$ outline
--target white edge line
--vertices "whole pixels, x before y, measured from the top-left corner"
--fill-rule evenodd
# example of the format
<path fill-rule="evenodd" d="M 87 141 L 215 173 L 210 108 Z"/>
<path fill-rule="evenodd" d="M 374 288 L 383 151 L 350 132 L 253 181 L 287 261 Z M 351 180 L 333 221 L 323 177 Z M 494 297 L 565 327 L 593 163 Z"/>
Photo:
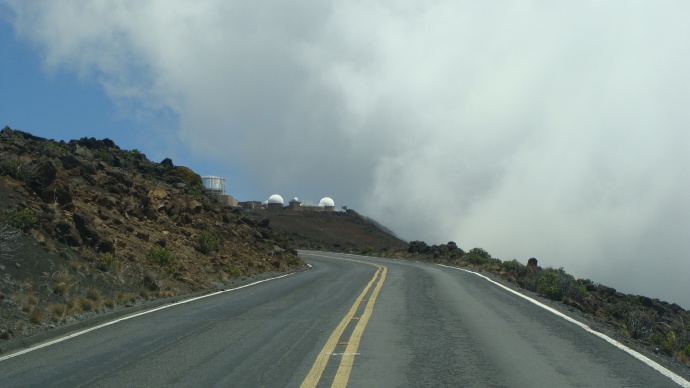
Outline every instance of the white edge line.
<path fill-rule="evenodd" d="M 27 348 L 5 356 L 0 357 L 0 362 L 40 349 L 47 347 L 90 332 L 124 321 L 161 310 L 179 305 L 188 303 L 221 294 L 238 290 L 265 282 L 282 278 L 295 274 L 295 272 L 271 278 L 260 280 L 255 282 L 229 289 L 215 292 L 187 299 L 177 302 L 168 304 L 148 310 L 133 314 L 111 321 L 86 329 L 43 343 Z"/>
<path fill-rule="evenodd" d="M 683 387 L 690 388 L 690 382 L 640 353 L 624 345 L 618 341 L 604 334 L 594 330 L 589 326 L 570 317 L 532 298 L 520 293 L 481 274 L 461 268 L 438 264 L 439 266 L 459 270 L 476 275 L 540 307 L 578 326 L 588 332 L 603 339 L 618 348 L 622 350 L 641 361 Z"/>

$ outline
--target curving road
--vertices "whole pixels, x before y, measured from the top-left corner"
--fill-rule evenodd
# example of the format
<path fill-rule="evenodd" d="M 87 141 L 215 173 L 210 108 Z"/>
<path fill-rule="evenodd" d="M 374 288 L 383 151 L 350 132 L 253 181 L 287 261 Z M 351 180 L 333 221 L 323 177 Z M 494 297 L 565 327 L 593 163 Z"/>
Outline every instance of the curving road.
<path fill-rule="evenodd" d="M 600 338 L 518 296 L 470 273 L 436 265 L 303 251 L 303 258 L 313 266 L 311 270 L 163 309 L 120 322 L 20 355 L 0 356 L 0 387 L 39 386 L 159 386 L 282 387 L 347 385 L 355 387 L 486 386 L 609 386 L 642 387 L 689 386 L 687 371 L 682 377 L 669 372 L 665 375 Z"/>

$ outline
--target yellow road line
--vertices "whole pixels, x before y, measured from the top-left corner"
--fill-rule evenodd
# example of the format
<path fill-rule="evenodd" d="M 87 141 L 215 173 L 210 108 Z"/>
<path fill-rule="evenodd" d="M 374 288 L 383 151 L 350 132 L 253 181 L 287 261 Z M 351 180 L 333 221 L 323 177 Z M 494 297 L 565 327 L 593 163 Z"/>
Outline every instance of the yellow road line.
<path fill-rule="evenodd" d="M 351 336 L 344 355 L 342 357 L 341 362 L 332 385 L 334 387 L 346 387 L 354 362 L 354 358 L 359 346 L 360 340 L 366 325 L 372 313 L 376 299 L 385 280 L 387 271 L 387 268 L 383 266 L 379 266 L 379 271 L 381 271 L 381 275 L 376 287 L 371 296 L 360 319 Z"/>
<path fill-rule="evenodd" d="M 362 333 L 373 310 L 374 303 L 385 278 L 387 268 L 380 265 L 355 260 L 326 256 L 341 260 L 353 261 L 374 266 L 378 268 L 374 276 L 365 287 L 354 303 L 351 308 L 330 336 L 301 385 L 302 388 L 307 388 L 316 387 L 327 364 L 346 327 L 352 319 L 364 297 L 381 273 L 381 276 L 375 289 L 368 301 L 363 314 L 353 332 L 348 343 L 346 354 L 344 354 L 336 376 L 337 381 L 340 374 L 340 381 L 344 381 L 344 387 L 347 383 L 354 359 L 354 353 L 348 354 L 351 349 L 357 350 Z M 353 340 L 357 342 L 353 347 Z M 333 384 L 335 386 L 335 380 Z"/>

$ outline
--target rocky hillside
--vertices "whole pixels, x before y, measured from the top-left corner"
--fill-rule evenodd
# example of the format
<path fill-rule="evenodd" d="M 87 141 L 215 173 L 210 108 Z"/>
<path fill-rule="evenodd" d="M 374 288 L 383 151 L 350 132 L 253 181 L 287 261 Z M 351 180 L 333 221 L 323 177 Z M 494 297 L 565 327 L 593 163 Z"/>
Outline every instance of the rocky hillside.
<path fill-rule="evenodd" d="M 90 315 L 153 299 L 224 287 L 245 277 L 271 271 L 286 271 L 301 267 L 302 261 L 271 229 L 261 225 L 238 209 L 225 207 L 204 194 L 200 176 L 186 167 L 175 166 L 169 158 L 155 164 L 136 150 L 122 150 L 111 141 L 88 138 L 68 142 L 48 140 L 6 127 L 0 133 L 0 341 L 11 340 Z"/>

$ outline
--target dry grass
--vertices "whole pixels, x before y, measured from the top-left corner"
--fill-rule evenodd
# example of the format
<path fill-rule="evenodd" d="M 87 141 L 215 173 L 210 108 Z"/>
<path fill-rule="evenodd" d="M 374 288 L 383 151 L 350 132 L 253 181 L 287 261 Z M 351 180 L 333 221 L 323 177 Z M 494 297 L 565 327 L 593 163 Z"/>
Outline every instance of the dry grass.
<path fill-rule="evenodd" d="M 21 293 L 16 293 L 12 295 L 12 300 L 20 307 L 23 312 L 28 313 L 30 309 L 31 306 L 28 305 L 25 300 L 25 296 Z"/>
<path fill-rule="evenodd" d="M 112 309 L 115 307 L 115 301 L 111 298 L 106 298 L 105 300 L 104 298 L 103 305 L 106 307 Z"/>
<path fill-rule="evenodd" d="M 67 302 L 67 314 L 71 316 L 76 316 L 80 314 L 84 311 L 80 303 L 80 297 L 79 297 L 75 295 L 71 297 L 70 297 Z"/>
<path fill-rule="evenodd" d="M 157 293 L 159 297 L 164 298 L 175 296 L 176 294 L 174 291 L 170 290 L 159 290 Z"/>
<path fill-rule="evenodd" d="M 39 297 L 33 292 L 25 293 L 17 292 L 12 295 L 12 299 L 16 304 L 20 306 L 21 310 L 26 313 L 30 313 L 39 303 Z"/>
<path fill-rule="evenodd" d="M 97 303 L 90 299 L 82 296 L 81 298 L 80 296 L 78 302 L 81 307 L 83 311 L 90 311 L 96 308 L 97 307 Z"/>
<path fill-rule="evenodd" d="M 52 304 L 50 307 L 51 316 L 51 320 L 54 322 L 58 322 L 65 314 L 67 310 L 67 306 L 63 304 Z"/>
<path fill-rule="evenodd" d="M 132 293 L 128 293 L 120 291 L 119 293 L 118 291 L 116 298 L 119 304 L 120 303 L 132 303 L 138 300 L 140 297 L 139 295 Z"/>
<path fill-rule="evenodd" d="M 53 289 L 54 293 L 61 296 L 65 296 L 68 292 L 75 282 L 72 276 L 68 272 L 64 271 L 61 271 L 56 273 L 53 277 Z"/>
<path fill-rule="evenodd" d="M 37 325 L 42 323 L 43 317 L 43 312 L 41 308 L 37 306 L 33 308 L 29 314 L 29 318 L 30 322 Z"/>
<path fill-rule="evenodd" d="M 37 305 L 39 303 L 40 299 L 38 295 L 32 292 L 27 295 L 27 303 L 33 306 Z"/>
<path fill-rule="evenodd" d="M 91 300 L 95 302 L 99 301 L 101 297 L 101 293 L 99 289 L 98 289 L 94 286 L 90 286 L 87 290 L 86 297 Z"/>

